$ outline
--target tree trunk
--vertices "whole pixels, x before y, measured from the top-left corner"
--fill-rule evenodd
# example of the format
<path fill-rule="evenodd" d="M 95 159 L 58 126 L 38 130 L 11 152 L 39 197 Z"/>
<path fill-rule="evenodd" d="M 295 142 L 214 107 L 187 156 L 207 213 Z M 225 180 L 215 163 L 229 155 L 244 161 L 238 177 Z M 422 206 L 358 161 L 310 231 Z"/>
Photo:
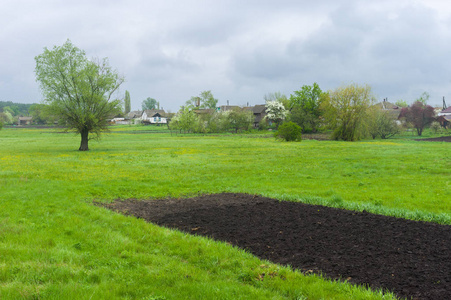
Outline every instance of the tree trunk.
<path fill-rule="evenodd" d="M 81 133 L 81 142 L 80 146 L 79 151 L 87 151 L 89 150 L 88 145 L 88 139 L 89 131 L 87 129 L 83 129 Z"/>

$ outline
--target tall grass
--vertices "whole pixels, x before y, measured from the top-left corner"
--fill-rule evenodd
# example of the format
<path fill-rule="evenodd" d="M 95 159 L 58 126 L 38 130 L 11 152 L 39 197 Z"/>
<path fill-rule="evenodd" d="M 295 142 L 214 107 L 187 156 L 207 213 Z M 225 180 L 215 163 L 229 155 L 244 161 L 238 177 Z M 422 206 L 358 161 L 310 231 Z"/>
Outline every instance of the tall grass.
<path fill-rule="evenodd" d="M 169 230 L 92 205 L 92 201 L 112 201 L 119 198 L 157 199 L 167 197 L 183 197 L 200 193 L 239 192 L 274 196 L 280 199 L 375 211 L 381 213 L 450 223 L 450 145 L 445 143 L 421 143 L 407 140 L 369 141 L 356 143 L 305 141 L 301 143 L 284 143 L 258 135 L 172 136 L 161 127 L 155 135 L 146 127 L 117 127 L 99 142 L 91 142 L 89 152 L 76 151 L 80 137 L 47 129 L 2 129 L 0 135 L 0 299 L 59 299 L 63 298 L 86 299 L 307 299 L 383 299 L 382 294 L 342 283 L 324 280 L 316 276 L 305 276 L 288 268 L 261 261 L 243 251 L 226 244 Z M 261 278 L 263 273 L 275 275 Z"/>

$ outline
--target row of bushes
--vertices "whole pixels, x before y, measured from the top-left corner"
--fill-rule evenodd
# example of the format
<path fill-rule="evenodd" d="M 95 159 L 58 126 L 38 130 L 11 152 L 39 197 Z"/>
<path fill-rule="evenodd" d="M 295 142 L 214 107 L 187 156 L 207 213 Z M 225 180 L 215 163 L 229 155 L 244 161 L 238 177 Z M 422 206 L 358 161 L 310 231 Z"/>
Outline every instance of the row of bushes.
<path fill-rule="evenodd" d="M 254 128 L 254 116 L 252 112 L 240 109 L 235 109 L 227 111 L 198 114 L 194 111 L 186 108 L 173 117 L 168 126 L 172 130 L 187 133 L 202 133 L 239 132 L 248 131 Z M 258 125 L 259 129 L 267 129 L 266 120 L 265 120 Z"/>

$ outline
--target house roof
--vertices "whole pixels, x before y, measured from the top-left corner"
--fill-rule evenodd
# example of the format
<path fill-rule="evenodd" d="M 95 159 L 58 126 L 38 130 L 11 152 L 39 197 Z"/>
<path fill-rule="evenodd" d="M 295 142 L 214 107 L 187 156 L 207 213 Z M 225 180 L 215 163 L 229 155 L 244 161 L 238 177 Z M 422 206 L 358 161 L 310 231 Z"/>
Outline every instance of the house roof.
<path fill-rule="evenodd" d="M 217 110 L 213 109 L 194 109 L 193 112 L 197 114 L 211 114 L 215 112 Z"/>
<path fill-rule="evenodd" d="M 394 119 L 398 119 L 401 112 L 401 108 L 398 106 L 394 104 L 387 101 L 383 101 L 373 105 L 373 107 L 376 107 L 388 113 L 390 117 Z"/>
<path fill-rule="evenodd" d="M 260 114 L 265 112 L 266 108 L 266 106 L 264 105 L 255 105 L 252 110 L 253 110 L 254 114 Z"/>
<path fill-rule="evenodd" d="M 382 101 L 374 105 L 376 107 L 378 107 L 385 110 L 400 110 L 400 108 L 396 105 L 390 102 L 386 101 Z"/>
<path fill-rule="evenodd" d="M 143 111 L 130 111 L 126 116 L 127 120 L 128 119 L 140 118 L 142 115 Z"/>
<path fill-rule="evenodd" d="M 220 110 L 223 111 L 227 111 L 235 109 L 239 109 L 240 108 L 239 106 L 223 105 L 221 107 L 220 105 Z"/>
<path fill-rule="evenodd" d="M 449 107 L 448 108 L 441 111 L 441 113 L 451 113 L 451 106 Z"/>
<path fill-rule="evenodd" d="M 21 121 L 31 121 L 32 119 L 32 117 L 18 117 L 18 120 Z"/>
<path fill-rule="evenodd" d="M 254 105 L 256 106 L 248 107 L 244 107 L 243 110 L 251 111 L 255 114 L 259 114 L 264 113 L 266 108 L 265 105 Z"/>
<path fill-rule="evenodd" d="M 157 114 L 159 114 L 161 116 L 165 114 L 165 111 L 160 109 L 153 109 L 151 110 L 147 110 L 143 111 L 147 114 L 148 117 L 152 117 L 156 115 Z"/>

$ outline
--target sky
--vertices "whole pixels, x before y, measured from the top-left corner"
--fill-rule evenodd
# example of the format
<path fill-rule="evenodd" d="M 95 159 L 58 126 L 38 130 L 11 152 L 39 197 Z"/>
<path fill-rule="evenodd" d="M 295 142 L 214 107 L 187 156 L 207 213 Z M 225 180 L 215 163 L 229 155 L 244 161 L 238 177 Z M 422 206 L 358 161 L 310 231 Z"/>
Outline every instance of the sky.
<path fill-rule="evenodd" d="M 89 58 L 108 58 L 110 65 L 126 78 L 117 96 L 123 98 L 127 89 L 130 93 L 132 110 L 141 109 L 142 101 L 148 97 L 155 98 L 166 111 L 175 112 L 190 98 L 210 89 L 219 105 L 248 105 L 264 104 L 264 96 L 269 93 L 280 92 L 288 96 L 303 86 L 317 83 L 324 92 L 349 84 L 370 85 L 377 100 L 387 98 L 391 103 L 401 99 L 411 104 L 425 92 L 430 94 L 429 105 L 441 106 L 443 97 L 451 106 L 451 1 L 427 0 L 368 1 L 364 0 L 287 1 L 251 0 L 185 0 L 181 1 L 107 0 L 72 1 L 42 0 L 0 0 L 0 101 L 11 101 L 21 103 L 40 103 L 44 99 L 35 78 L 35 57 L 47 49 L 64 44 L 68 39 L 77 47 L 84 50 Z"/>

